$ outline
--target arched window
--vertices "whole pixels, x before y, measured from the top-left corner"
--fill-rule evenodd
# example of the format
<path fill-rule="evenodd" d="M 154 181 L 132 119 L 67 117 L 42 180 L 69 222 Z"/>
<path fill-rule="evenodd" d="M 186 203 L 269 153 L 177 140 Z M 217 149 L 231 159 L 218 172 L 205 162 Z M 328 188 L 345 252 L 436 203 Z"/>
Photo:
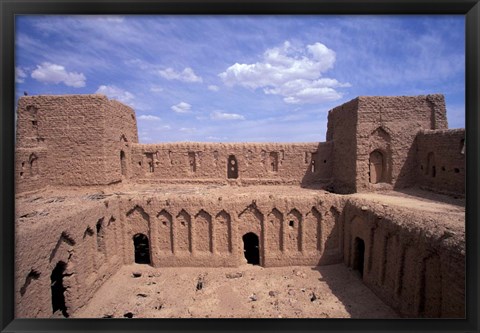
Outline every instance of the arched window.
<path fill-rule="evenodd" d="M 238 178 L 238 164 L 235 155 L 229 155 L 227 163 L 227 178 L 232 179 L 234 179 Z"/>
<path fill-rule="evenodd" d="M 431 176 L 433 179 L 436 175 L 436 171 L 435 154 L 432 152 L 431 151 L 428 155 L 427 160 L 427 165 L 426 174 Z"/>
<path fill-rule="evenodd" d="M 121 173 L 124 177 L 126 174 L 126 160 L 125 153 L 122 149 L 120 152 L 121 171 Z"/>
<path fill-rule="evenodd" d="M 39 171 L 38 166 L 38 157 L 34 154 L 32 153 L 29 158 L 30 172 L 30 176 L 34 176 L 38 175 Z"/>

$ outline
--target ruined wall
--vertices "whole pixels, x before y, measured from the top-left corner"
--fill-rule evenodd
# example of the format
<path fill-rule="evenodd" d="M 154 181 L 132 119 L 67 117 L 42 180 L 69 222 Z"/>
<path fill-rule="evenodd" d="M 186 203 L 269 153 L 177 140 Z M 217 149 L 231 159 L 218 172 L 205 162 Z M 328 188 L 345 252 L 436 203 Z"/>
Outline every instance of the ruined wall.
<path fill-rule="evenodd" d="M 28 317 L 47 318 L 53 315 L 52 301 L 54 297 L 52 276 L 59 265 L 65 265 L 61 273 L 63 281 L 66 315 L 71 314 L 88 302 L 101 285 L 123 265 L 135 262 L 134 236 L 140 234 L 147 236 L 150 264 L 155 267 L 176 266 L 235 267 L 245 263 L 243 235 L 255 232 L 259 242 L 260 265 L 265 267 L 297 265 L 318 265 L 340 263 L 343 257 L 342 222 L 339 213 L 342 209 L 342 200 L 328 195 L 323 197 L 316 194 L 305 198 L 292 196 L 287 197 L 264 194 L 240 199 L 233 197 L 207 197 L 200 195 L 180 195 L 174 199 L 168 196 L 142 197 L 122 197 L 97 194 L 74 199 L 62 197 L 36 197 L 33 205 L 20 205 L 21 209 L 17 214 L 15 280 L 16 318 Z M 57 311 L 54 317 L 62 317 L 61 311 Z M 41 239 L 40 246 L 31 246 Z"/>
<path fill-rule="evenodd" d="M 358 271 L 363 271 L 363 281 L 371 289 L 386 303 L 394 308 L 404 317 L 461 318 L 465 317 L 465 258 L 464 221 L 458 219 L 456 228 L 442 226 L 438 217 L 422 216 L 417 213 L 391 209 L 386 206 L 365 201 L 349 200 L 345 207 L 345 223 L 344 260 L 347 265 Z"/>
<path fill-rule="evenodd" d="M 122 252 L 117 249 L 123 248 L 122 227 L 117 216 L 118 206 L 115 201 L 111 201 L 108 205 L 88 199 L 81 205 L 74 207 L 70 206 L 67 214 L 63 210 L 55 212 L 56 206 L 62 206 L 63 198 L 38 198 L 35 203 L 43 203 L 42 209 L 20 214 L 16 229 L 15 278 L 15 302 L 15 318 L 30 317 L 36 317 L 47 318 L 53 316 L 52 301 L 52 275 L 59 266 L 64 265 L 63 282 L 66 310 L 67 315 L 74 312 L 88 302 L 101 285 L 114 273 L 120 268 L 123 263 Z M 55 316 L 63 317 L 59 312 Z"/>
<path fill-rule="evenodd" d="M 148 237 L 150 249 L 151 263 L 153 267 L 176 266 L 235 267 L 245 263 L 243 235 L 252 232 L 259 238 L 260 264 L 265 267 L 297 265 L 313 265 L 339 263 L 342 259 L 342 226 L 339 214 L 341 202 L 331 198 L 320 199 L 315 197 L 307 198 L 275 198 L 270 195 L 261 195 L 235 200 L 230 197 L 209 198 L 198 196 L 181 195 L 177 198 L 164 200 L 160 198 L 121 200 L 121 214 L 124 227 L 124 252 L 125 264 L 134 263 L 134 235 L 142 234 Z"/>
<path fill-rule="evenodd" d="M 445 104 L 443 95 L 427 95 L 425 96 L 371 97 L 361 96 L 330 111 L 328 121 L 327 141 L 333 140 L 334 145 L 333 152 L 333 175 L 334 181 L 333 190 L 338 193 L 351 193 L 381 189 L 404 188 L 414 185 L 416 181 L 416 152 L 413 146 L 417 132 L 422 129 L 447 129 Z"/>
<path fill-rule="evenodd" d="M 333 151 L 332 155 L 333 161 L 332 167 L 333 185 L 333 191 L 336 193 L 352 193 L 356 192 L 356 186 L 355 182 L 357 170 L 356 171 L 357 147 L 356 137 L 357 127 L 357 120 L 358 98 L 332 109 L 328 114 L 327 141 L 333 142 Z"/>
<path fill-rule="evenodd" d="M 316 181 L 329 181 L 331 177 L 332 164 L 331 155 L 332 144 L 328 143 L 262 144 L 253 144 L 241 143 L 237 144 L 205 143 L 177 143 L 175 144 L 142 144 L 132 145 L 132 155 L 130 167 L 132 178 L 146 182 L 151 181 L 158 181 L 174 183 L 196 182 L 215 183 L 224 183 L 231 182 L 244 185 L 255 184 L 306 184 Z"/>
<path fill-rule="evenodd" d="M 455 130 L 439 130 L 435 131 L 429 130 L 424 130 L 419 133 L 416 138 L 417 156 L 417 180 L 420 187 L 428 190 L 452 195 L 465 196 L 465 179 L 466 175 L 465 166 L 465 129 L 457 129 Z"/>
<path fill-rule="evenodd" d="M 443 95 L 425 95 L 427 96 L 369 97 L 359 97 L 359 103 L 357 133 L 357 140 L 356 183 L 358 192 L 372 190 L 387 184 L 396 189 L 404 188 L 414 185 L 416 181 L 416 152 L 414 146 L 415 137 L 420 129 L 444 129 L 448 127 L 446 118 L 445 103 Z M 374 150 L 380 152 L 382 161 L 381 173 L 376 184 L 372 176 L 375 161 L 371 161 L 371 154 Z"/>
<path fill-rule="evenodd" d="M 135 113 L 133 109 L 117 101 L 110 100 L 105 108 L 105 133 L 104 142 L 106 157 L 106 165 L 108 168 L 109 183 L 116 182 L 129 177 L 130 173 L 131 157 L 131 145 L 138 142 L 138 137 Z"/>
<path fill-rule="evenodd" d="M 16 186 L 17 193 L 36 189 L 49 185 L 82 185 L 107 184 L 121 180 L 119 172 L 120 168 L 120 132 L 130 137 L 133 142 L 137 142 L 136 119 L 132 118 L 133 110 L 117 102 L 109 101 L 104 95 L 74 95 L 52 96 L 26 96 L 19 99 L 17 111 L 18 115 L 17 125 Z"/>

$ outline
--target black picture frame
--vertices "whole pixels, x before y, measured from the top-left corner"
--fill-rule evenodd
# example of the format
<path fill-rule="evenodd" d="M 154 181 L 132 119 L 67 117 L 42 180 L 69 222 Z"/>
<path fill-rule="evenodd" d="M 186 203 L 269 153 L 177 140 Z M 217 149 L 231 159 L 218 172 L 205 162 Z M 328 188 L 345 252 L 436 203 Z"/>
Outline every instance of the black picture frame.
<path fill-rule="evenodd" d="M 478 310 L 479 288 L 478 276 L 479 260 L 479 203 L 478 199 L 479 179 L 479 132 L 480 92 L 479 88 L 480 72 L 479 66 L 480 50 L 480 5 L 477 0 L 357 0 L 251 0 L 245 1 L 209 0 L 205 1 L 185 0 L 125 0 L 121 1 L 103 0 L 81 0 L 77 1 L 59 0 L 0 0 L 1 28 L 0 48 L 1 52 L 1 80 L 0 99 L 1 103 L 0 122 L 1 126 L 0 145 L 0 187 L 1 191 L 0 210 L 1 217 L 0 228 L 0 293 L 1 297 L 0 324 L 1 332 L 37 332 L 156 331 L 188 332 L 237 331 L 265 331 L 299 332 L 304 331 L 341 332 L 369 332 L 373 331 L 412 332 L 479 332 Z M 72 319 L 68 320 L 54 319 L 14 319 L 14 164 L 14 50 L 15 16 L 24 14 L 240 14 L 259 15 L 308 14 L 465 14 L 466 28 L 466 152 L 467 168 L 466 191 L 466 246 L 467 252 L 466 315 L 466 319 L 420 319 L 376 320 L 342 319 L 149 319 Z"/>

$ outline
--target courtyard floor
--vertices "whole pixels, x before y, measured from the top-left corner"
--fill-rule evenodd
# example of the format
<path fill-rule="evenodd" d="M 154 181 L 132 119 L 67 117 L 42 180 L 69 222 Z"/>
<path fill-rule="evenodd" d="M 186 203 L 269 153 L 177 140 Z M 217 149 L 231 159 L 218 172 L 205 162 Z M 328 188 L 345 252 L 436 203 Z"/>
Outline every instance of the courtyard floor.
<path fill-rule="evenodd" d="M 71 316 L 75 318 L 398 318 L 397 314 L 377 297 L 362 282 L 358 273 L 349 269 L 342 264 L 316 267 L 287 267 L 265 268 L 259 266 L 247 265 L 236 268 L 156 268 L 146 265 L 135 264 L 123 267 L 101 287 L 89 303 Z"/>

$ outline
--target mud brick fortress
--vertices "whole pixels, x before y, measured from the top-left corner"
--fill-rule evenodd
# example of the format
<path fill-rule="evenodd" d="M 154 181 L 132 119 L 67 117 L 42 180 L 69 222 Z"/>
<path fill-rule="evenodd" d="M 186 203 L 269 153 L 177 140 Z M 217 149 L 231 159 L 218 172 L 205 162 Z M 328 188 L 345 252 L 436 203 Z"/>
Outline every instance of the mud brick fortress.
<path fill-rule="evenodd" d="M 91 299 L 101 285 L 124 265 L 135 263 L 157 266 L 236 267 L 247 263 L 265 267 L 299 265 L 313 266 L 343 263 L 352 269 L 373 292 L 403 317 L 422 317 L 463 318 L 465 314 L 465 212 L 462 206 L 452 209 L 445 202 L 462 200 L 465 194 L 464 129 L 448 130 L 444 97 L 440 95 L 405 97 L 358 97 L 329 111 L 326 142 L 296 143 L 177 143 L 139 144 L 135 112 L 129 107 L 101 95 L 71 95 L 67 96 L 26 96 L 19 99 L 16 140 L 16 317 L 49 317 L 60 310 L 64 317 L 71 316 Z"/>

